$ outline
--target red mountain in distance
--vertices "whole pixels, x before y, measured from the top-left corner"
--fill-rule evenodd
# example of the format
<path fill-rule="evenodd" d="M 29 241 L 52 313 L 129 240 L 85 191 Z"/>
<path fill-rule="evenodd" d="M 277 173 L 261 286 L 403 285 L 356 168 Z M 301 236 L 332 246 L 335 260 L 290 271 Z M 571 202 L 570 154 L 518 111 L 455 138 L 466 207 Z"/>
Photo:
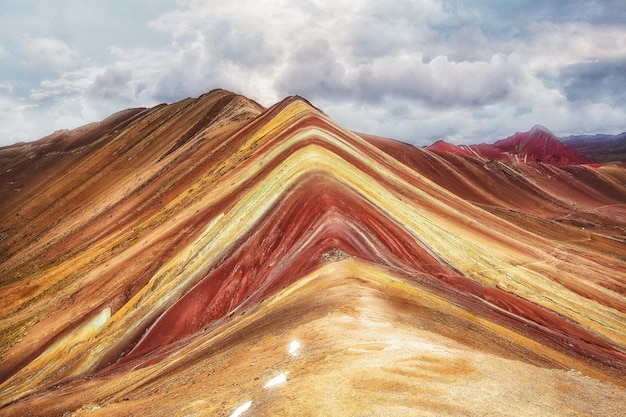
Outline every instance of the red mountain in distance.
<path fill-rule="evenodd" d="M 491 144 L 464 145 L 456 146 L 440 140 L 427 147 L 430 150 L 456 153 L 460 155 L 476 157 L 489 160 L 506 160 L 522 162 L 537 162 L 560 166 L 596 163 L 595 160 L 571 147 L 562 143 L 557 136 L 541 125 L 536 125 L 527 132 L 518 132 L 511 136 Z"/>

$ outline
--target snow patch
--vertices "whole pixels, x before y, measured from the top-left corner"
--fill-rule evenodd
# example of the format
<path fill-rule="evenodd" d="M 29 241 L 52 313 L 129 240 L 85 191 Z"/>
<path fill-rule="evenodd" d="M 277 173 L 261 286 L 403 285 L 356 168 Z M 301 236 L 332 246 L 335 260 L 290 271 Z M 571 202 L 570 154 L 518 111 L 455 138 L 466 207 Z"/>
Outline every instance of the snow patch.
<path fill-rule="evenodd" d="M 251 407 L 252 403 L 252 401 L 248 401 L 237 408 L 230 416 L 231 417 L 238 417 L 240 416 Z"/>

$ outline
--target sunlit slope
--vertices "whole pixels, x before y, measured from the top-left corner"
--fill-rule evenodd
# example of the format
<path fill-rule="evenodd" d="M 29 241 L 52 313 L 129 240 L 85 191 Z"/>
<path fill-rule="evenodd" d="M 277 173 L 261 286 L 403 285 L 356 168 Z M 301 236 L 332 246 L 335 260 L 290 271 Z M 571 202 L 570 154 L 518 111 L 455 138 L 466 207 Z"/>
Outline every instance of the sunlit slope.
<path fill-rule="evenodd" d="M 24 410 L 62 414 L 94 401 L 104 406 L 102 415 L 126 415 L 146 407 L 158 396 L 171 396 L 170 416 L 198 395 L 192 386 L 206 363 L 231 361 L 245 349 L 274 349 L 288 341 L 265 341 L 264 335 L 324 333 L 315 355 L 337 356 L 355 376 L 370 356 L 390 366 L 399 360 L 402 392 L 419 391 L 427 377 L 409 372 L 423 343 L 449 347 L 451 354 L 435 358 L 443 362 L 442 375 L 454 373 L 456 359 L 490 364 L 479 372 L 494 374 L 504 369 L 526 375 L 539 366 L 536 387 L 558 374 L 567 388 L 581 384 L 582 377 L 564 372 L 572 368 L 601 381 L 619 402 L 626 368 L 626 252 L 624 240 L 626 190 L 624 166 L 572 167 L 495 163 L 430 151 L 346 131 L 300 97 L 289 98 L 267 110 L 244 98 L 219 90 L 196 99 L 127 114 L 122 122 L 80 142 L 80 147 L 31 157 L 46 168 L 45 183 L 29 170 L 26 196 L 7 188 L 1 222 L 5 250 L 1 272 L 3 297 L 0 401 L 8 413 Z M 241 366 L 216 367 L 211 388 L 223 403 L 203 406 L 207 415 L 231 413 L 256 379 L 270 376 L 275 357 L 255 361 L 266 374 L 245 373 Z M 304 361 L 288 374 L 308 382 L 291 395 L 320 398 L 309 407 L 327 398 L 325 383 L 344 374 L 331 362 Z M 2 175 L 15 182 L 27 177 L 29 145 L 0 149 Z M 453 402 L 436 397 L 413 406 L 454 415 Z M 332 401 L 337 404 L 376 387 L 353 384 Z M 394 400 L 380 398 L 379 408 L 400 415 L 413 407 L 398 408 Z M 381 348 L 355 347 L 350 340 L 362 325 L 365 341 Z M 384 373 L 377 376 L 382 392 L 395 393 Z M 457 382 L 442 376 L 438 388 L 455 389 Z M 326 317 L 334 304 L 349 318 Z M 374 315 L 376 323 L 359 323 L 362 316 Z M 277 403 L 265 411 L 278 412 L 287 405 Z M 12 155 L 23 155 L 19 166 Z"/>
<path fill-rule="evenodd" d="M 623 387 L 592 379 L 572 370 L 559 370 L 559 364 L 545 357 L 568 360 L 566 354 L 559 354 L 546 347 L 415 285 L 389 268 L 351 259 L 324 264 L 254 307 L 240 311 L 187 339 L 158 350 L 150 356 L 150 363 L 131 362 L 93 377 L 76 379 L 45 393 L 14 404 L 4 410 L 6 415 L 61 415 L 64 410 L 72 410 L 76 416 L 179 415 L 328 415 L 347 416 L 371 414 L 405 416 L 415 415 L 440 416 L 480 415 L 619 415 L 623 405 Z M 245 408 L 247 414 L 236 414 Z"/>

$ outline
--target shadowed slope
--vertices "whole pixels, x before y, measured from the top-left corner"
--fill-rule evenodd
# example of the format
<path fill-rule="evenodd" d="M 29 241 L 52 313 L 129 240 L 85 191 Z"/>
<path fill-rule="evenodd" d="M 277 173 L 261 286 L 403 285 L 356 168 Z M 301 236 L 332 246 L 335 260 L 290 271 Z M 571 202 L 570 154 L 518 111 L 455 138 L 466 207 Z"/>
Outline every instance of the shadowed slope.
<path fill-rule="evenodd" d="M 596 160 L 603 163 L 614 161 L 619 161 L 626 162 L 626 132 L 615 135 L 606 135 L 602 134 L 592 135 L 581 135 L 565 137 L 561 138 L 563 143 Z"/>
<path fill-rule="evenodd" d="M 303 384 L 288 384 L 295 409 L 268 397 L 258 413 L 312 412 L 321 399 L 351 409 L 344 401 L 352 394 L 375 392 L 423 398 L 403 409 L 399 399 L 378 397 L 379 412 L 400 415 L 416 408 L 442 415 L 457 415 L 465 405 L 441 397 L 418 394 L 425 381 L 440 374 L 436 389 L 458 389 L 470 410 L 484 410 L 447 375 L 454 374 L 465 381 L 502 372 L 531 375 L 536 366 L 542 368 L 524 395 L 558 375 L 567 390 L 582 384 L 598 388 L 597 399 L 613 395 L 604 406 L 608 413 L 624 396 L 622 385 L 626 362 L 624 218 L 626 195 L 623 166 L 551 169 L 542 165 L 490 164 L 406 146 L 392 141 L 347 132 L 304 100 L 294 96 L 264 111 L 254 103 L 220 90 L 200 98 L 144 111 L 122 131 L 83 155 L 81 174 L 57 180 L 59 206 L 32 208 L 24 244 L 8 210 L 2 218 L 8 240 L 22 249 L 9 254 L 1 267 L 7 302 L 2 318 L 3 342 L 1 400 L 7 413 L 42 410 L 52 416 L 97 401 L 107 416 L 149 409 L 149 403 L 166 392 L 170 415 L 196 403 L 208 415 L 235 410 L 239 396 L 259 385 L 254 375 L 270 376 L 285 352 L 272 354 L 288 332 L 306 339 L 317 359 L 308 358 L 289 373 Z M 368 360 L 384 363 L 383 372 L 339 390 L 335 399 L 327 397 L 330 377 L 358 377 Z M 195 402 L 197 381 L 207 382 L 222 405 Z M 261 371 L 236 365 L 245 350 L 258 352 Z M 38 213 L 58 214 L 63 209 L 70 212 L 47 229 Z M 416 373 L 422 360 L 444 362 L 440 371 Z M 575 369 L 607 382 L 591 382 L 559 370 Z M 568 221 L 580 219 L 597 226 L 599 233 Z M 555 412 L 545 403 L 532 412 Z M 350 340 L 363 328 L 362 342 Z M 35 270 L 28 259 L 43 259 Z M 329 310 L 341 312 L 340 317 L 326 316 Z M 465 375 L 459 363 L 471 363 Z M 200 379 L 208 365 L 212 375 Z M 554 386 L 553 399 L 563 398 Z M 345 372 L 331 370 L 345 363 Z"/>

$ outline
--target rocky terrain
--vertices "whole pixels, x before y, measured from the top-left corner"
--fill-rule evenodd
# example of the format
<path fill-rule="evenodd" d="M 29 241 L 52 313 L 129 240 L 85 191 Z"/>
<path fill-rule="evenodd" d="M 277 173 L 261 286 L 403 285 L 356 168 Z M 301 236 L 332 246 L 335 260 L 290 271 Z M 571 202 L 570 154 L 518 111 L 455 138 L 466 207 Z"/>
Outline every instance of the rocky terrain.
<path fill-rule="evenodd" d="M 626 413 L 626 164 L 596 162 L 561 143 L 541 126 L 480 149 L 439 143 L 425 149 L 381 137 L 347 131 L 302 97 L 289 97 L 267 109 L 247 98 L 218 89 L 200 97 L 147 109 L 131 109 L 76 130 L 59 132 L 38 141 L 0 148 L 0 283 L 4 300 L 0 312 L 0 416 L 263 416 L 267 415 L 402 416 L 617 416 Z"/>

